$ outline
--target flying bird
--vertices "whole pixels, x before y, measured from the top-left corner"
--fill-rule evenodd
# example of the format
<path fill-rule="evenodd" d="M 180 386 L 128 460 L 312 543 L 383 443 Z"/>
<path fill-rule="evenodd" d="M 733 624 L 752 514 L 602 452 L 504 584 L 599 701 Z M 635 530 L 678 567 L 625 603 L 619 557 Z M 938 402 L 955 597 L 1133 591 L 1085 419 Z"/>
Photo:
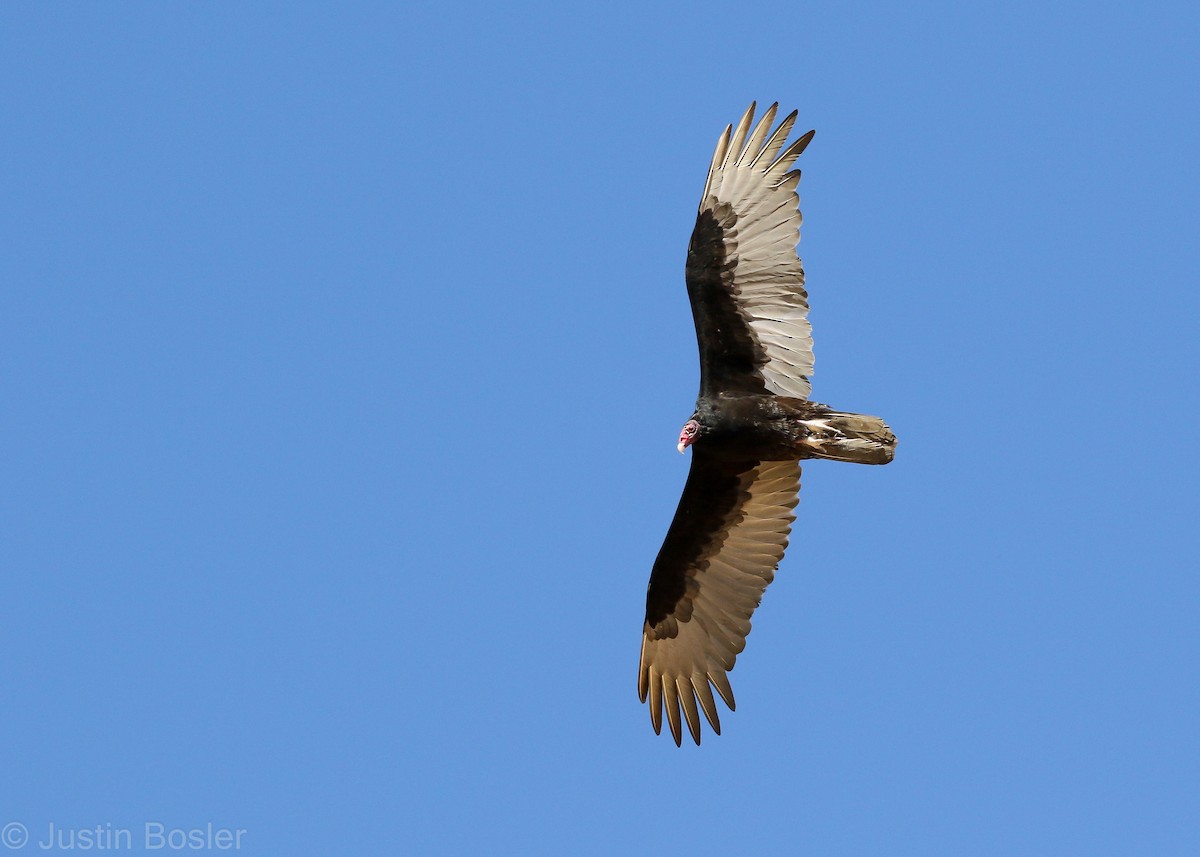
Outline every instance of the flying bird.
<path fill-rule="evenodd" d="M 753 102 L 735 129 L 728 125 L 717 142 L 689 246 L 685 274 L 699 346 L 700 388 L 695 411 L 679 433 L 678 451 L 692 450 L 690 470 L 680 502 L 650 575 L 638 680 L 639 698 L 648 702 L 653 729 L 661 734 L 663 708 L 676 745 L 682 741 L 681 714 L 695 743 L 701 743 L 701 709 L 716 735 L 721 731 L 713 688 L 731 711 L 736 705 L 727 675 L 745 644 L 751 617 L 785 552 L 798 498 L 802 459 L 820 458 L 864 464 L 886 464 L 892 460 L 897 439 L 881 418 L 839 411 L 809 400 L 813 353 L 803 269 L 796 252 L 801 220 L 796 190 L 801 172 L 791 169 L 816 132 L 810 131 L 784 148 L 797 116 L 794 110 L 771 132 L 779 105 L 773 104 L 752 131 L 755 108 Z"/>

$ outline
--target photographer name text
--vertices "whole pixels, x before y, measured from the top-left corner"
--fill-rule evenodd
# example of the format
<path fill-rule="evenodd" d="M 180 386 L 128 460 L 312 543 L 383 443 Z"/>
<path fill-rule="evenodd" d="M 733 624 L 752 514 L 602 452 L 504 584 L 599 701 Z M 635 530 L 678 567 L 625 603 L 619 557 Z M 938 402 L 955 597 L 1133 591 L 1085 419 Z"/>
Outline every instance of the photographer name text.
<path fill-rule="evenodd" d="M 0 831 L 0 844 L 10 850 L 23 849 L 30 845 L 31 850 L 54 851 L 115 851 L 141 849 L 148 851 L 237 851 L 242 848 L 247 829 L 219 826 L 210 821 L 201 827 L 175 827 L 156 821 L 147 821 L 139 827 L 124 827 L 106 823 L 88 827 L 62 826 L 52 821 L 36 836 L 21 822 L 9 822 Z"/>

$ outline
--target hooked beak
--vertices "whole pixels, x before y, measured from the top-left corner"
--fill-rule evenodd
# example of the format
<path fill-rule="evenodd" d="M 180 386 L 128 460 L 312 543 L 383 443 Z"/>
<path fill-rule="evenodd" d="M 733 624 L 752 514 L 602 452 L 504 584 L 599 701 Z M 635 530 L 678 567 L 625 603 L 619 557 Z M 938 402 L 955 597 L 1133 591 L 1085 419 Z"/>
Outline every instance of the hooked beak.
<path fill-rule="evenodd" d="M 681 441 L 677 446 L 677 448 L 680 454 L 684 453 L 687 445 Z"/>

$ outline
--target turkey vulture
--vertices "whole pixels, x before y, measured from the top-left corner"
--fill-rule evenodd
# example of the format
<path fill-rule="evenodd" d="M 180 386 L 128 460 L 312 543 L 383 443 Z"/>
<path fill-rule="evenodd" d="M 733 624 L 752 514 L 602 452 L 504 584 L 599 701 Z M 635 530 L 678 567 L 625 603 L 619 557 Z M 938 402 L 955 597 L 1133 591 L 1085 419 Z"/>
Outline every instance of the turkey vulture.
<path fill-rule="evenodd" d="M 797 503 L 802 459 L 821 458 L 865 464 L 886 464 L 892 460 L 897 439 L 880 418 L 838 411 L 808 400 L 813 357 L 804 274 L 796 250 L 801 219 L 796 190 L 801 173 L 791 168 L 814 135 L 812 130 L 783 149 L 798 114 L 794 111 L 771 132 L 778 106 L 773 104 L 751 132 L 755 108 L 753 102 L 735 129 L 729 125 L 719 138 L 704 188 L 686 262 L 686 280 L 699 346 L 701 377 L 696 410 L 681 430 L 677 449 L 692 448 L 690 471 L 675 515 L 653 567 L 648 585 L 638 687 L 641 702 L 648 701 L 653 729 L 661 734 L 663 706 L 676 745 L 681 745 L 681 713 L 696 745 L 701 741 L 700 709 L 717 735 L 721 732 L 713 687 L 731 710 L 736 706 L 727 675 L 745 644 L 751 618 L 784 553 Z"/>

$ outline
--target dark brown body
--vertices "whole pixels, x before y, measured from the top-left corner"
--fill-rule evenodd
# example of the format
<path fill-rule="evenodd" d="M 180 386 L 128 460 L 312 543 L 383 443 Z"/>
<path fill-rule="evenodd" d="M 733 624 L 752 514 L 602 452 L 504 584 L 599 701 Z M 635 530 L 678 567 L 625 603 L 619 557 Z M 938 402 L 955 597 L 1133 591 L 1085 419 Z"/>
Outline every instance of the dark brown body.
<path fill-rule="evenodd" d="M 893 460 L 896 438 L 879 417 L 834 411 L 827 406 L 803 399 L 759 394 L 722 393 L 712 397 L 702 397 L 698 402 L 694 418 L 702 425 L 695 444 L 702 445 L 707 453 L 728 459 L 765 461 L 822 458 L 868 464 L 885 464 Z"/>

